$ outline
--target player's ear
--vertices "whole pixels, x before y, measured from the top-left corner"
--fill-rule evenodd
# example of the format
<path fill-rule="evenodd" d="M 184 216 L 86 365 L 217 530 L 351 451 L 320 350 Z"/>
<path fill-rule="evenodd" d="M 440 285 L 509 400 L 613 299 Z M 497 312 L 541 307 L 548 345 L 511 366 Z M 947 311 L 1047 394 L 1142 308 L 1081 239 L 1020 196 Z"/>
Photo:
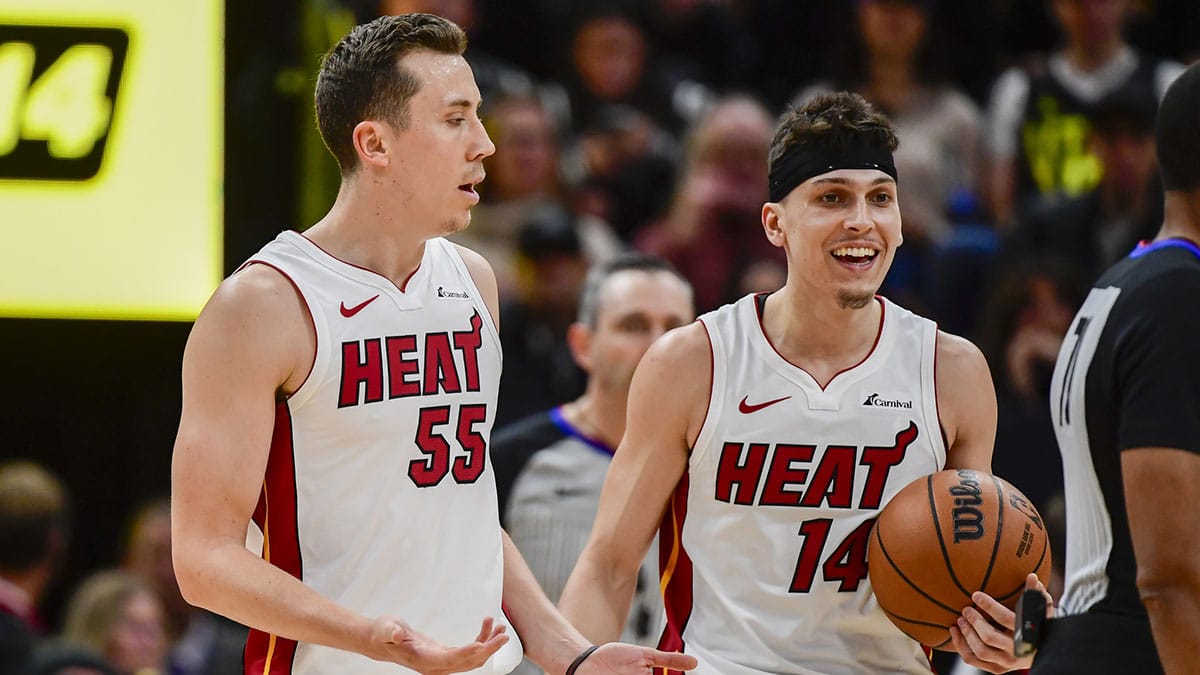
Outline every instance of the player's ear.
<path fill-rule="evenodd" d="M 776 202 L 768 202 L 763 205 L 761 215 L 763 228 L 769 241 L 774 245 L 781 248 L 785 246 L 786 239 L 782 223 L 783 208 L 781 204 Z"/>
<path fill-rule="evenodd" d="M 590 348 L 593 336 L 592 329 L 583 323 L 576 321 L 569 325 L 566 336 L 568 346 L 576 363 L 586 372 L 590 374 L 592 370 L 592 365 L 590 357 Z"/>
<path fill-rule="evenodd" d="M 389 148 L 384 126 L 379 121 L 365 120 L 358 123 L 352 131 L 352 140 L 360 161 L 365 165 L 382 167 L 387 166 L 389 160 L 388 155 Z"/>

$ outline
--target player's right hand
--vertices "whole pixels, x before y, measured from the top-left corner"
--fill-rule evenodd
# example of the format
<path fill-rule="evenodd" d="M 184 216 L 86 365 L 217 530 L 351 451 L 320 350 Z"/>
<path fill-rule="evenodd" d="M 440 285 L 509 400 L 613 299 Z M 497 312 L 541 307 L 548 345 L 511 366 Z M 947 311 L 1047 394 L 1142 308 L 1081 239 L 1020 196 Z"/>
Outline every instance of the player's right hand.
<path fill-rule="evenodd" d="M 426 675 L 441 675 L 472 670 L 480 667 L 502 646 L 509 641 L 504 624 L 496 625 L 491 617 L 484 619 L 479 633 L 473 642 L 459 647 L 447 647 L 414 630 L 404 622 L 391 617 L 380 617 L 374 621 L 371 632 L 370 646 L 372 651 L 366 655 L 377 660 L 394 662 Z"/>

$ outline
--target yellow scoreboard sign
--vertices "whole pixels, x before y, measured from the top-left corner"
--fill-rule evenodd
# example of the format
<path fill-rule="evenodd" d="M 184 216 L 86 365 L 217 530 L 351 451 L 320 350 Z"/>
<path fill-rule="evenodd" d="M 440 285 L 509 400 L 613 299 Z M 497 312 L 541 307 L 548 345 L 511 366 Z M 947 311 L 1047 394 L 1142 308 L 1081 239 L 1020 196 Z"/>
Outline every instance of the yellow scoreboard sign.
<path fill-rule="evenodd" d="M 223 0 L 5 0 L 0 3 L 0 317 L 192 320 L 222 276 Z"/>

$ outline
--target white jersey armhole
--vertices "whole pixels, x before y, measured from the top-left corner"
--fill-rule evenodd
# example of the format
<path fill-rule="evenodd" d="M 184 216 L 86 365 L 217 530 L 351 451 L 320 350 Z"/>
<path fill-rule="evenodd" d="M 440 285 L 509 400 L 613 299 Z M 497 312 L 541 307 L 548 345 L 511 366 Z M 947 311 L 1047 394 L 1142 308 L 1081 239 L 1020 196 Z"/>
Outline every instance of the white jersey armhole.
<path fill-rule="evenodd" d="M 945 436 L 937 400 L 937 390 L 936 383 L 938 327 L 935 322 L 929 321 L 924 324 L 922 335 L 922 364 L 921 368 L 923 416 L 932 423 L 931 443 L 935 456 L 936 465 L 941 469 L 945 469 L 948 451 L 945 441 Z"/>
<path fill-rule="evenodd" d="M 697 462 L 703 455 L 703 449 L 712 447 L 715 430 L 722 415 L 725 402 L 724 392 L 728 381 L 727 360 L 723 357 L 726 350 L 717 326 L 709 327 L 702 318 L 697 320 L 704 330 L 710 347 L 709 354 L 711 366 L 711 380 L 705 415 L 692 448 L 690 448 L 689 464 Z"/>
<path fill-rule="evenodd" d="M 438 237 L 427 241 L 427 245 L 438 246 L 444 252 L 465 285 L 472 290 L 471 301 L 483 320 L 483 326 L 499 351 L 501 344 L 495 317 L 493 317 L 460 252 L 455 245 L 445 238 Z M 503 358 L 502 349 L 500 358 Z"/>
<path fill-rule="evenodd" d="M 265 258 L 255 257 L 243 264 L 239 271 L 254 264 L 263 265 L 272 269 L 286 280 L 299 297 L 314 333 L 314 347 L 313 358 L 309 365 L 307 374 L 298 388 L 284 399 L 289 406 L 293 408 L 302 404 L 310 398 L 315 387 L 309 383 L 321 381 L 330 362 L 326 357 L 329 350 L 329 345 L 327 320 L 323 312 L 316 310 L 305 291 L 292 275 L 288 274 L 278 262 Z"/>

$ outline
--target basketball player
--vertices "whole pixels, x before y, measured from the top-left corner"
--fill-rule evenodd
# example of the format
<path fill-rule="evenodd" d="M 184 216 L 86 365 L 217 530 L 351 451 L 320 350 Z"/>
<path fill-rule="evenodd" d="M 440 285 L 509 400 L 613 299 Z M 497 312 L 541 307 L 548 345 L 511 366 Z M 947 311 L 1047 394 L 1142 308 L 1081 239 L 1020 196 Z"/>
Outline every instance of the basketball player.
<path fill-rule="evenodd" d="M 1066 506 L 1066 579 L 1058 613 L 1035 660 L 1033 672 L 1042 675 L 1077 673 L 1198 673 L 1200 663 L 1200 523 L 1200 365 L 1196 336 L 1200 328 L 1200 169 L 1200 64 L 1190 66 L 1167 90 L 1157 117 L 1156 145 L 1164 188 L 1164 221 L 1153 241 L 1143 243 L 1100 277 L 1074 319 L 1059 354 L 1051 389 L 1051 407 L 1064 467 Z"/>
<path fill-rule="evenodd" d="M 695 320 L 691 286 L 663 259 L 639 253 L 628 253 L 594 267 L 588 274 L 579 302 L 578 319 L 568 329 L 568 341 L 577 362 L 588 374 L 586 392 L 574 401 L 525 418 L 499 430 L 494 436 L 493 454 L 502 523 L 550 600 L 557 601 L 589 535 L 596 514 L 601 487 L 615 449 L 623 435 L 630 382 L 636 366 L 653 341 L 667 331 Z M 662 605 L 656 581 L 656 565 L 651 560 L 639 569 L 636 595 L 621 638 L 631 642 L 650 643 L 658 638 Z M 537 673 L 526 664 L 518 672 Z"/>
<path fill-rule="evenodd" d="M 631 386 L 628 425 L 606 480 L 593 533 L 559 603 L 565 614 L 593 641 L 617 636 L 627 611 L 634 575 L 658 524 L 667 625 L 659 647 L 698 656 L 700 674 L 930 672 L 924 650 L 891 624 L 872 597 L 866 566 L 867 536 L 880 507 L 909 482 L 946 467 L 989 471 L 997 408 L 986 362 L 974 345 L 875 295 L 902 240 L 893 152 L 898 143 L 888 121 L 855 93 L 822 95 L 785 115 L 770 150 L 770 201 L 761 208 L 766 237 L 787 254 L 788 274 L 784 288 L 771 294 L 749 295 L 663 337 L 645 354 Z M 1012 614 L 984 594 L 975 594 L 976 608 L 965 609 L 952 645 L 971 663 L 998 673 L 1012 668 Z M 984 612 L 1008 632 L 990 626 Z"/>
<path fill-rule="evenodd" d="M 317 125 L 341 167 L 343 182 L 332 210 L 303 235 L 285 231 L 220 286 L 195 324 L 183 359 L 184 404 L 173 464 L 173 549 L 179 585 L 187 600 L 252 627 L 244 655 L 246 673 L 507 673 L 522 659 L 521 637 L 532 660 L 554 673 L 647 673 L 653 665 L 689 667 L 694 662 L 642 647 L 614 643 L 593 650 L 545 598 L 498 523 L 494 481 L 487 453 L 500 371 L 496 318 L 497 294 L 494 276 L 484 259 L 441 238 L 466 226 L 483 176 L 482 159 L 495 150 L 478 117 L 480 95 L 462 52 L 466 41 L 459 27 L 436 16 L 389 16 L 356 28 L 325 55 L 316 90 Z M 246 550 L 248 525 L 257 553 Z"/>

